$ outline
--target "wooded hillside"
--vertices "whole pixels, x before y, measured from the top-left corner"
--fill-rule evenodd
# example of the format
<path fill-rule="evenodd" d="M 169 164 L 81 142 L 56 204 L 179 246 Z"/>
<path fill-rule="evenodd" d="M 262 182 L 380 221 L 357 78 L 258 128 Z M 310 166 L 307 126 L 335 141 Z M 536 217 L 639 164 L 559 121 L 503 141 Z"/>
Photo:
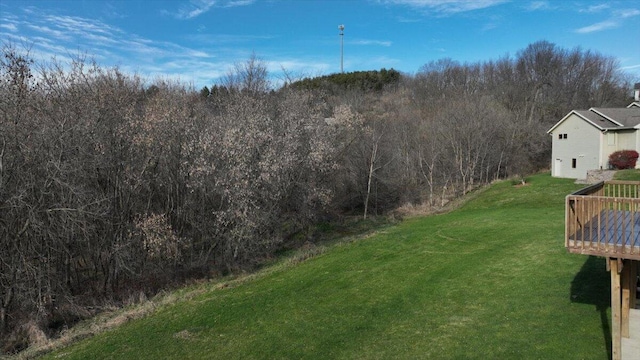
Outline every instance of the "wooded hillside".
<path fill-rule="evenodd" d="M 253 265 L 286 245 L 313 241 L 313 224 L 347 215 L 381 214 L 407 203 L 425 203 L 436 207 L 476 186 L 499 178 L 532 172 L 548 167 L 551 144 L 545 131 L 571 109 L 628 105 L 631 80 L 618 70 L 615 59 L 582 49 L 566 50 L 544 41 L 531 44 L 515 56 L 481 63 L 461 64 L 447 58 L 424 65 L 414 76 L 386 70 L 302 80 L 273 90 L 264 64 L 256 56 L 237 66 L 227 80 L 201 92 L 171 81 L 148 81 L 80 58 L 70 64 L 51 62 L 36 63 L 27 52 L 6 43 L 0 64 L 0 336 L 4 352 L 16 352 L 40 336 L 47 336 L 107 306 L 123 304 L 193 278 L 212 276 Z"/>

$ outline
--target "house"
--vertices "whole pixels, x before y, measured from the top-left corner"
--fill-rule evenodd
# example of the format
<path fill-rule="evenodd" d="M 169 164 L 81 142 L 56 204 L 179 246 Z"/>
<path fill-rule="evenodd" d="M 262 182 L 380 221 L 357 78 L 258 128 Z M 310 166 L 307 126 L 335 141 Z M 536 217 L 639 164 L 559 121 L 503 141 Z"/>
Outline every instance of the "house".
<path fill-rule="evenodd" d="M 611 153 L 620 150 L 634 150 L 640 152 L 640 95 L 637 91 L 635 101 L 625 108 L 591 108 L 587 110 L 573 110 L 546 132 L 552 136 L 552 155 L 551 172 L 554 177 L 585 179 L 588 170 L 603 169 L 609 169 L 608 158 Z"/>

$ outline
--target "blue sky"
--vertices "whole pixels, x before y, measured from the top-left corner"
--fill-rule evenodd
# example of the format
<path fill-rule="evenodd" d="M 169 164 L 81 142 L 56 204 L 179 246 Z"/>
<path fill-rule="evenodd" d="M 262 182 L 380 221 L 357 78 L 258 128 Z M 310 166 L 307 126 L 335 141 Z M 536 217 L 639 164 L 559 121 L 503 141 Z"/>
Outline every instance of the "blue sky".
<path fill-rule="evenodd" d="M 0 40 L 31 45 L 31 54 L 38 59 L 48 59 L 55 55 L 60 61 L 79 53 L 90 55 L 102 66 L 116 66 L 127 72 L 134 72 L 153 81 L 156 77 L 178 79 L 197 88 L 218 82 L 234 63 L 245 61 L 254 53 L 266 63 L 275 82 L 282 78 L 283 68 L 293 77 L 324 75 L 340 71 L 340 40 L 338 25 L 344 24 L 344 71 L 351 71 L 393 68 L 408 73 L 416 73 L 423 64 L 446 57 L 463 63 L 498 59 L 508 54 L 512 56 L 534 41 L 546 40 L 566 49 L 579 47 L 617 58 L 621 68 L 640 81 L 640 0 L 558 0 L 540 1 L 518 0 L 368 0 L 357 1 L 253 0 L 128 1 L 66 0 L 51 1 L 1 0 L 0 5 Z"/>

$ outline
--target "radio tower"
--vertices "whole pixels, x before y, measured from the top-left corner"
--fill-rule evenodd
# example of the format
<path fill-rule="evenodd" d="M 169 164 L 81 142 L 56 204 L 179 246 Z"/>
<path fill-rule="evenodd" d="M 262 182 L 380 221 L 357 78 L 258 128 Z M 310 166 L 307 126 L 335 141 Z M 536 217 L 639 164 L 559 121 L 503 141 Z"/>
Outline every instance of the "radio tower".
<path fill-rule="evenodd" d="M 338 26 L 338 28 L 340 32 L 339 34 L 341 39 L 341 54 L 340 65 L 341 73 L 344 73 L 343 66 L 343 48 L 344 30 L 345 26 L 341 24 L 341 25 Z"/>

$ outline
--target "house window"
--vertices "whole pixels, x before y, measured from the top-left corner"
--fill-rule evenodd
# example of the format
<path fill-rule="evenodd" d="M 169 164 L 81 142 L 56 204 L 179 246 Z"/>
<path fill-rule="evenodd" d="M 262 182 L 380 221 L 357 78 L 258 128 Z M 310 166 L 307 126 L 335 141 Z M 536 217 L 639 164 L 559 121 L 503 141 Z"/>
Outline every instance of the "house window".
<path fill-rule="evenodd" d="M 572 168 L 574 168 L 575 169 L 577 165 L 577 160 L 578 159 L 574 158 L 572 160 Z"/>
<path fill-rule="evenodd" d="M 558 134 L 558 139 L 567 139 L 567 135 L 566 133 L 564 134 Z"/>

